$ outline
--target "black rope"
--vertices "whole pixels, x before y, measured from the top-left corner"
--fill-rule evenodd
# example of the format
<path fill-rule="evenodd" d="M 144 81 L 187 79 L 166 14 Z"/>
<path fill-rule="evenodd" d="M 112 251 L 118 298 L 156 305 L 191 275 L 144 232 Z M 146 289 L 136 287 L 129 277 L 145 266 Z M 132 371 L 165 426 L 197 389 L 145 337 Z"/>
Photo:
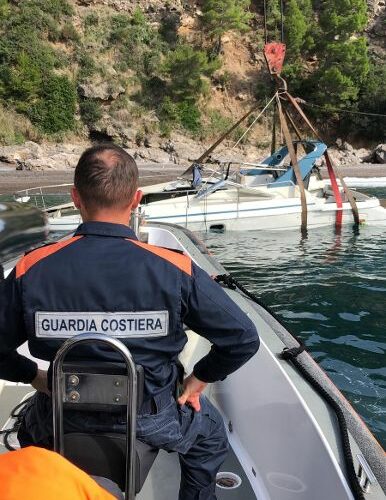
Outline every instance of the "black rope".
<path fill-rule="evenodd" d="M 13 408 L 10 414 L 10 418 L 14 419 L 13 427 L 4 430 L 0 430 L 0 435 L 4 436 L 3 437 L 3 442 L 6 449 L 10 451 L 14 451 L 16 449 L 10 444 L 9 440 L 10 436 L 18 432 L 21 426 L 24 415 L 34 395 L 32 395 L 21 402 Z"/>
<path fill-rule="evenodd" d="M 306 350 L 304 342 L 293 334 L 289 332 L 299 344 L 299 347 L 289 348 L 285 348 L 280 355 L 281 358 L 292 363 L 295 367 L 302 375 L 333 409 L 337 418 L 340 430 L 344 457 L 348 479 L 353 493 L 356 500 L 365 500 L 364 494 L 358 480 L 353 459 L 346 420 L 344 413 L 339 404 L 328 392 L 307 370 L 297 359 L 300 354 Z M 273 316 L 277 322 L 288 330 L 282 321 L 270 307 L 263 302 L 254 294 L 250 292 L 232 276 L 228 275 L 219 275 L 214 278 L 216 282 L 223 283 L 229 288 L 233 290 L 238 289 L 254 302 L 260 306 Z"/>
<path fill-rule="evenodd" d="M 298 360 L 297 357 L 300 353 L 295 352 L 291 349 L 284 349 L 280 356 L 284 359 L 291 362 L 302 375 L 327 402 L 333 409 L 336 415 L 340 429 L 343 451 L 348 479 L 356 500 L 366 500 L 362 489 L 359 483 L 353 460 L 347 425 L 345 416 L 339 404 L 307 370 Z"/>

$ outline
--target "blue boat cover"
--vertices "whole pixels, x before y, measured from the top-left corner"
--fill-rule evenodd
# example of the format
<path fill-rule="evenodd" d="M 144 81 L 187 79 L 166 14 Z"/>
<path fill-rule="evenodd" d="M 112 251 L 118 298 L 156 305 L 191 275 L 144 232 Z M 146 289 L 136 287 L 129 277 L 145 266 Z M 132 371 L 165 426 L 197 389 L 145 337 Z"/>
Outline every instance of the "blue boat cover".
<path fill-rule="evenodd" d="M 308 141 L 294 142 L 294 144 L 303 144 L 307 149 L 311 149 L 311 151 L 301 158 L 298 162 L 301 174 L 303 180 L 309 175 L 317 160 L 323 155 L 327 148 L 327 145 L 319 141 L 315 141 L 307 140 Z M 291 167 L 285 172 L 276 178 L 270 185 L 271 187 L 291 185 L 297 183 L 293 167 Z M 274 153 L 274 154 L 262 161 L 262 164 L 272 167 L 279 166 L 284 157 L 288 155 L 288 150 L 287 146 L 283 146 L 283 147 Z M 262 175 L 270 173 L 272 172 L 268 170 L 264 170 L 253 169 L 241 171 L 242 174 L 247 175 Z"/>

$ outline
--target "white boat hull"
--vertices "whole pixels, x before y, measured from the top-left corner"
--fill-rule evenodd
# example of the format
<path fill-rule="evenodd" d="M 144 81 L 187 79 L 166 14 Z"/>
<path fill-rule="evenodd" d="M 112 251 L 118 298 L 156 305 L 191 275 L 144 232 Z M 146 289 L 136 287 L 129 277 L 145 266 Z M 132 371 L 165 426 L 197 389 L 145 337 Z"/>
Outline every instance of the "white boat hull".
<path fill-rule="evenodd" d="M 142 207 L 142 214 L 145 220 L 151 222 L 162 222 L 180 225 L 194 231 L 223 230 L 229 231 L 282 230 L 299 228 L 301 224 L 301 202 L 298 188 L 293 186 L 270 188 L 265 185 L 251 187 L 222 189 L 200 199 L 194 194 L 182 195 L 148 203 Z M 353 216 L 350 204 L 346 201 L 339 210 L 333 196 L 328 192 L 326 183 L 312 179 L 306 195 L 308 218 L 307 224 L 309 228 L 335 225 L 338 210 L 343 211 L 342 224 L 353 224 Z M 361 224 L 386 225 L 386 212 L 377 198 L 354 192 Z M 48 214 L 51 231 L 72 231 L 82 222 L 79 214 L 66 215 L 61 210 Z M 143 189 L 145 193 L 165 193 L 167 183 Z"/>
<path fill-rule="evenodd" d="M 291 200 L 282 200 L 275 206 L 257 206 L 265 202 L 253 202 L 246 204 L 239 211 L 233 204 L 225 204 L 213 210 L 206 212 L 200 212 L 201 207 L 191 207 L 184 213 L 178 213 L 178 208 L 161 211 L 159 207 L 154 209 L 145 208 L 145 220 L 153 222 L 165 222 L 180 225 L 194 231 L 220 230 L 235 231 L 260 230 L 282 230 L 299 228 L 301 223 L 301 206 L 299 200 L 293 199 Z M 335 203 L 324 204 L 310 203 L 308 207 L 308 228 L 335 225 L 337 208 Z M 357 203 L 361 224 L 378 225 L 386 225 L 386 210 L 379 203 L 378 199 L 370 199 L 369 201 Z M 49 217 L 50 231 L 73 231 L 82 221 L 80 216 Z M 342 208 L 343 214 L 343 224 L 354 224 L 350 203 L 344 203 Z"/>

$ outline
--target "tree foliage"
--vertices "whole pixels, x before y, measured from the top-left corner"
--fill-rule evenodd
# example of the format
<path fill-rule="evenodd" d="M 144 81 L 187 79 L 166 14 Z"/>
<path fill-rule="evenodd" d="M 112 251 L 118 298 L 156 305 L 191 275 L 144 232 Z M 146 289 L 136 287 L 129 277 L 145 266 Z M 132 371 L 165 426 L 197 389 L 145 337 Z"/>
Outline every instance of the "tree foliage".
<path fill-rule="evenodd" d="M 360 32 L 365 28 L 367 20 L 367 5 L 366 0 L 325 0 L 322 5 L 322 11 L 320 17 L 320 24 L 323 31 L 323 37 L 327 42 L 338 39 L 342 41 L 348 40 L 353 33 Z"/>
<path fill-rule="evenodd" d="M 299 57 L 305 42 L 305 38 L 308 31 L 308 26 L 306 17 L 300 8 L 296 0 L 289 0 L 287 5 L 286 20 L 286 42 L 288 51 L 288 55 L 291 59 L 295 59 Z"/>
<path fill-rule="evenodd" d="M 224 33 L 233 30 L 244 32 L 250 28 L 248 24 L 252 16 L 248 9 L 250 5 L 250 0 L 204 0 L 202 7 L 203 13 L 203 21 L 208 31 L 208 34 L 213 38 L 220 38 Z"/>
<path fill-rule="evenodd" d="M 314 43 L 315 23 L 311 0 L 289 0 L 286 7 L 285 16 L 285 42 L 287 46 L 287 56 L 288 60 L 293 61 L 304 55 L 314 47 Z"/>
<path fill-rule="evenodd" d="M 181 44 L 173 51 L 169 52 L 163 64 L 162 71 L 169 81 L 167 91 L 174 100 L 181 101 L 194 101 L 200 97 L 207 89 L 207 85 L 204 76 L 209 77 L 215 70 L 219 68 L 219 60 L 209 61 L 207 54 L 203 51 L 194 49 L 191 45 Z"/>
<path fill-rule="evenodd" d="M 52 134 L 74 129 L 75 125 L 74 114 L 75 114 L 77 97 L 75 86 L 66 76 L 52 75 L 45 79 L 41 89 L 40 98 L 36 104 L 30 108 L 29 115 L 32 121 L 45 133 Z"/>
<path fill-rule="evenodd" d="M 59 40 L 62 27 L 70 26 L 69 17 L 73 12 L 71 5 L 65 0 L 28 0 L 14 4 L 0 0 L 0 16 L 2 20 L 0 27 L 0 92 L 7 102 L 13 104 L 16 110 L 27 115 L 36 126 L 41 130 L 48 133 L 53 133 L 74 128 L 74 117 L 76 105 L 76 95 L 74 85 L 66 76 L 58 76 L 55 71 L 62 66 L 62 57 L 52 46 L 49 42 Z"/>

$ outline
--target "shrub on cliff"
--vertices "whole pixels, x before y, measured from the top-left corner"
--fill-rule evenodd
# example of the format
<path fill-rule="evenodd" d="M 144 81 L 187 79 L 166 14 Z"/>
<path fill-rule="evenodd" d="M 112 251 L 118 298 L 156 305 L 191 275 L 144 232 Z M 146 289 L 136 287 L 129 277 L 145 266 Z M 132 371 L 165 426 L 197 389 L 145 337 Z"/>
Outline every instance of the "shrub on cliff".
<path fill-rule="evenodd" d="M 83 122 L 87 125 L 93 125 L 97 122 L 102 118 L 102 112 L 100 104 L 96 101 L 92 99 L 85 99 L 80 102 L 80 112 Z"/>
<path fill-rule="evenodd" d="M 297 59 L 306 51 L 311 49 L 314 45 L 313 33 L 315 24 L 313 20 L 314 14 L 312 8 L 311 0 L 289 0 L 286 7 L 285 18 L 285 40 L 287 47 L 287 59 L 293 61 Z"/>
<path fill-rule="evenodd" d="M 52 134 L 74 129 L 75 125 L 75 121 L 74 117 L 75 113 L 77 96 L 74 84 L 65 76 L 52 75 L 45 79 L 42 86 L 39 100 L 30 110 L 30 118 L 41 130 L 48 134 Z"/>
<path fill-rule="evenodd" d="M 366 0 L 325 0 L 322 4 L 322 9 L 320 17 L 320 25 L 323 31 L 323 37 L 321 41 L 325 40 L 327 44 L 332 40 L 337 40 L 344 41 L 349 39 L 353 33 L 364 31 L 367 21 L 367 5 Z"/>
<path fill-rule="evenodd" d="M 124 60 L 128 67 L 138 72 L 140 77 L 145 72 L 148 76 L 158 70 L 161 54 L 168 48 L 158 31 L 146 19 L 141 10 L 137 8 L 131 17 L 125 14 L 120 14 L 112 17 L 111 22 L 111 29 L 109 39 L 110 44 L 114 45 L 119 49 L 121 57 Z"/>

